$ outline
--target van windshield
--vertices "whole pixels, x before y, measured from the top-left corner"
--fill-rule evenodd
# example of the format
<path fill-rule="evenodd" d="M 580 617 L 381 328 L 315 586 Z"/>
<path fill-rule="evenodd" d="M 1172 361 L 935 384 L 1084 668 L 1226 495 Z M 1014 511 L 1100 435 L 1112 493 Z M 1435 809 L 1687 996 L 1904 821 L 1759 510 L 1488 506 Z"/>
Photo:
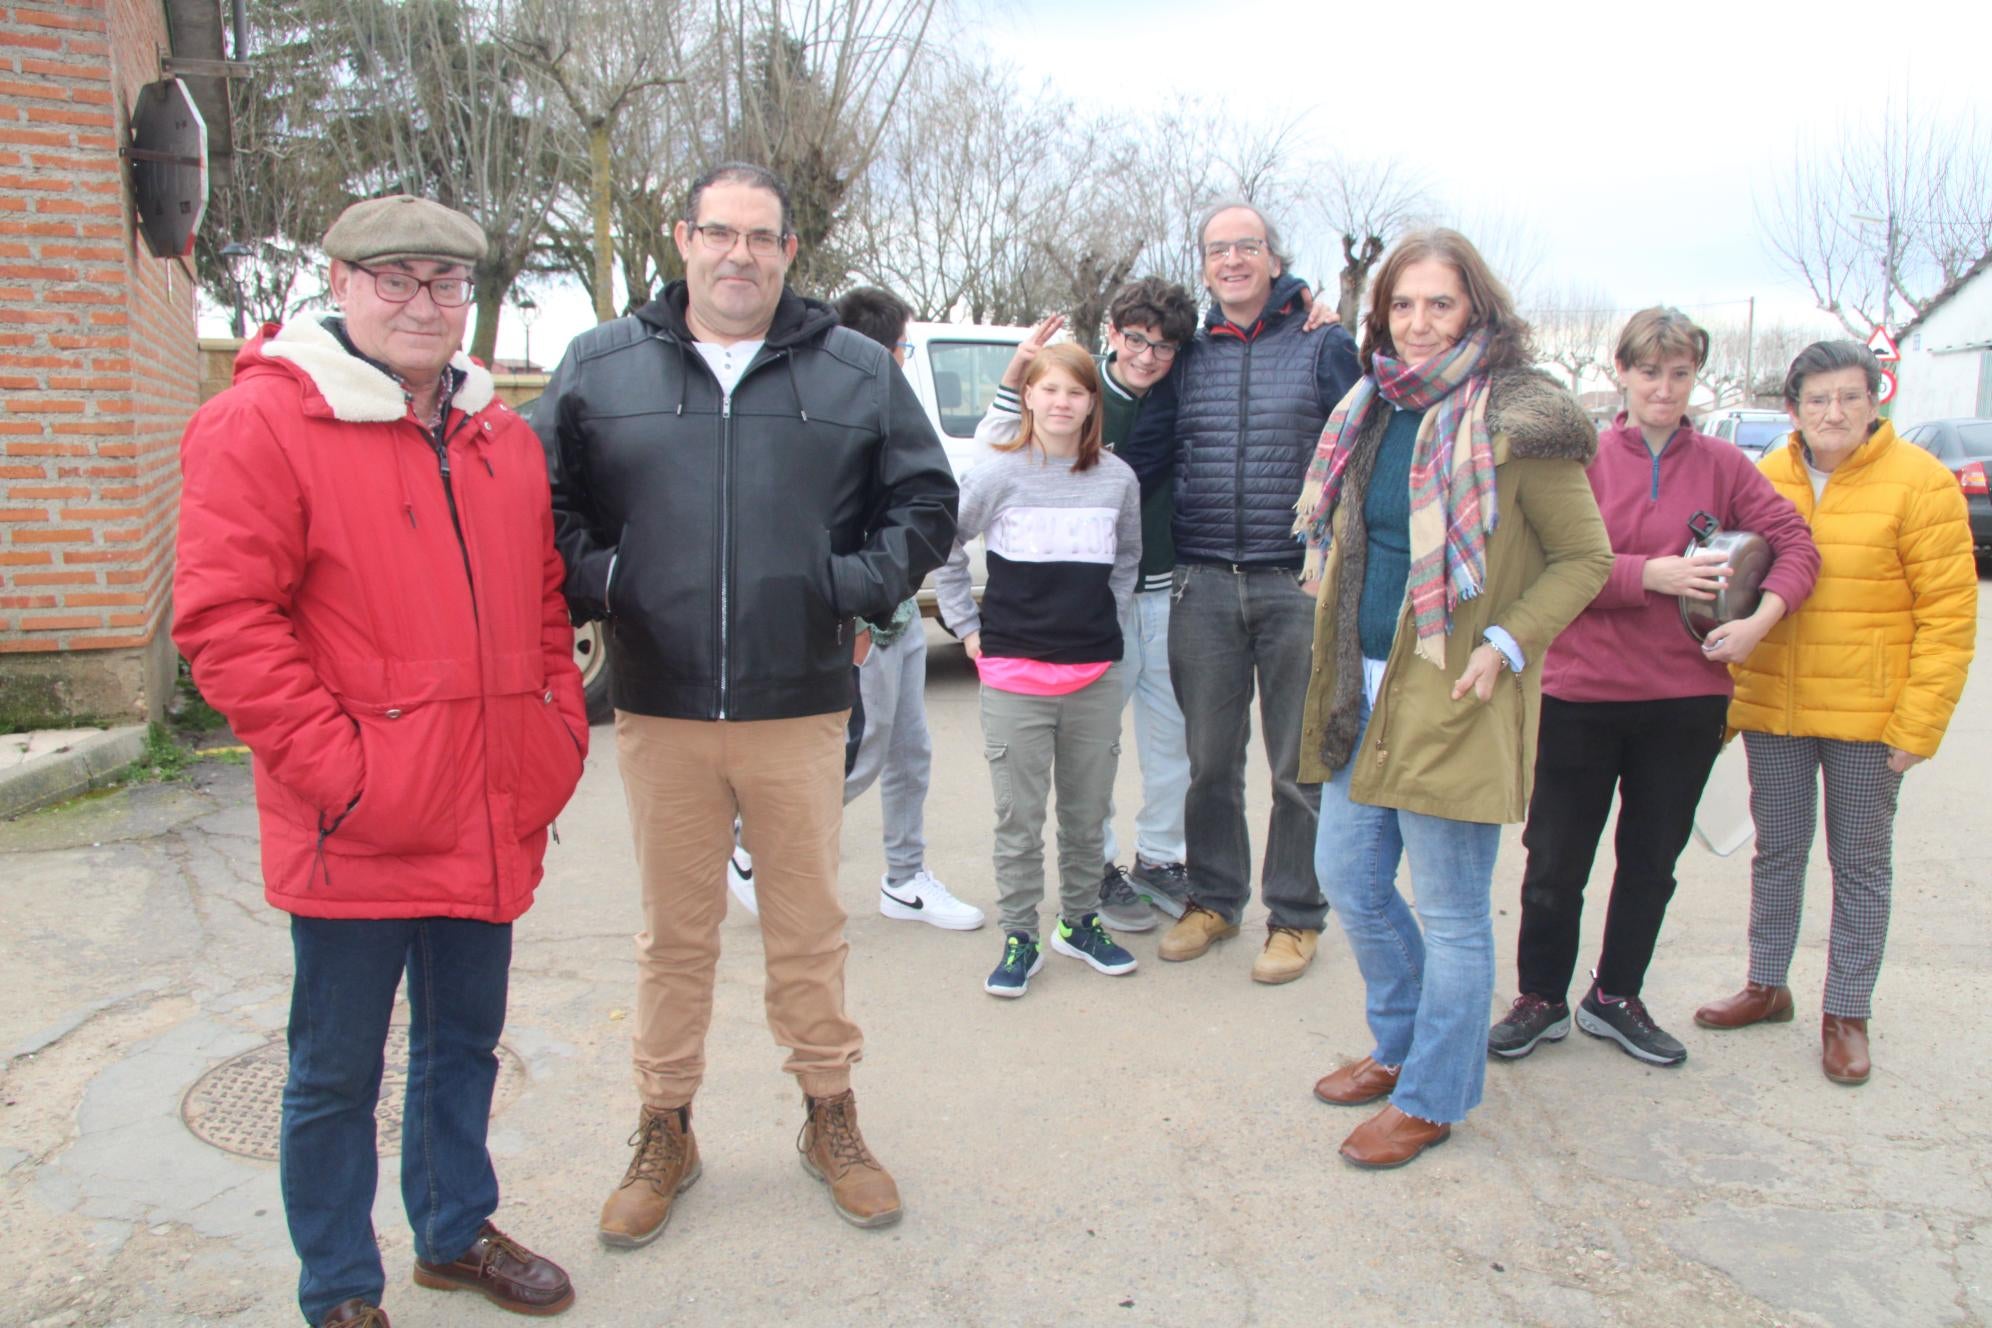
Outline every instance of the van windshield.
<path fill-rule="evenodd" d="M 970 439 L 994 398 L 1003 373 L 1017 348 L 1010 342 L 932 341 L 928 345 L 939 419 L 944 433 L 958 439 Z"/>

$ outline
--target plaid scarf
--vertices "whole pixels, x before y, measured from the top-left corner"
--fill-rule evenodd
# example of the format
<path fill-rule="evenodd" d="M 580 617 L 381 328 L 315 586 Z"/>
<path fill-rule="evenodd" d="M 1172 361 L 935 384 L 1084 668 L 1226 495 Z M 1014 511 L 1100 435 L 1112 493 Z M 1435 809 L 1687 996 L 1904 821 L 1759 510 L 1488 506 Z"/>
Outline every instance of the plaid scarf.
<path fill-rule="evenodd" d="M 1425 413 L 1416 438 L 1410 475 L 1410 541 L 1412 558 L 1408 580 L 1419 654 L 1441 668 L 1451 613 L 1459 601 L 1476 597 L 1485 582 L 1486 540 L 1497 522 L 1494 462 L 1486 418 L 1487 376 L 1480 368 L 1491 337 L 1484 328 L 1467 335 L 1442 357 L 1411 366 L 1378 352 L 1373 357 L 1373 372 L 1354 387 L 1327 421 L 1297 504 L 1293 532 L 1308 546 L 1302 579 L 1309 583 L 1321 577 L 1332 542 L 1332 520 L 1354 443 L 1382 400 Z"/>

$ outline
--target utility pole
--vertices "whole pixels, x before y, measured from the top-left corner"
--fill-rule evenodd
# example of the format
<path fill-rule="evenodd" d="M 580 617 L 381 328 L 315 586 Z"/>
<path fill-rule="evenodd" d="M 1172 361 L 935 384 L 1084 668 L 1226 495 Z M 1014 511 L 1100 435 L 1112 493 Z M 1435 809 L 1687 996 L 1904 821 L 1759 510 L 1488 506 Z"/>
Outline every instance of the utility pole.
<path fill-rule="evenodd" d="M 1749 298 L 1746 326 L 1746 365 L 1744 385 L 1744 405 L 1747 407 L 1755 405 L 1754 374 L 1754 323 L 1755 299 L 1754 295 Z"/>

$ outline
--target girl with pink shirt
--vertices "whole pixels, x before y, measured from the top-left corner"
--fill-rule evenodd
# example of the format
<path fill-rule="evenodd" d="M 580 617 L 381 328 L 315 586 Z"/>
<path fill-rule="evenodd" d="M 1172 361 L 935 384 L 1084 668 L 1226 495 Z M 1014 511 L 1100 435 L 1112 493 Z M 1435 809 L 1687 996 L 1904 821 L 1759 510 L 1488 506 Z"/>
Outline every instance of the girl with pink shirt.
<path fill-rule="evenodd" d="M 1021 426 L 1005 442 L 990 420 L 981 431 L 994 454 L 963 476 L 954 553 L 935 578 L 941 614 L 961 638 L 980 675 L 982 721 L 997 813 L 994 859 L 1005 940 L 1002 958 L 983 986 L 992 995 L 1020 998 L 1043 963 L 1038 911 L 1044 895 L 1044 821 L 1053 782 L 1057 788 L 1060 915 L 1048 947 L 1109 976 L 1131 973 L 1137 961 L 1107 933 L 1098 916 L 1103 829 L 1118 763 L 1123 687 L 1113 671 L 1124 650 L 1119 625 L 1133 592 L 1140 555 L 1140 490 L 1132 469 L 1102 448 L 1101 385 L 1095 365 L 1084 349 L 1070 343 L 1047 347 L 1034 357 L 1024 375 Z M 988 575 L 981 605 L 972 598 L 965 545 L 980 535 L 986 540 Z"/>
<path fill-rule="evenodd" d="M 1693 431 L 1683 413 L 1709 346 L 1708 334 L 1678 310 L 1655 306 L 1631 317 L 1614 356 L 1628 407 L 1602 435 L 1588 475 L 1615 554 L 1612 574 L 1587 609 L 1551 644 L 1545 660 L 1535 785 L 1522 842 L 1527 852 L 1518 951 L 1519 995 L 1488 1036 L 1489 1053 L 1513 1060 L 1568 1034 L 1572 1017 L 1566 998 L 1578 955 L 1583 894 L 1615 789 L 1621 801 L 1615 840 L 1616 864 L 1599 964 L 1575 1017 L 1579 1027 L 1651 1065 L 1679 1065 L 1687 1050 L 1650 1016 L 1640 995 L 1703 787 L 1721 747 L 1733 685 L 1728 666 L 1747 657 L 1773 625 L 1809 595 L 1821 562 L 1805 521 L 1735 445 Z M 1698 643 L 1681 622 L 1679 596 L 1709 601 L 1730 570 L 1714 552 L 1685 556 L 1691 517 L 1705 510 L 1725 529 L 1754 532 L 1770 543 L 1774 558 L 1753 615 L 1721 625 Z"/>

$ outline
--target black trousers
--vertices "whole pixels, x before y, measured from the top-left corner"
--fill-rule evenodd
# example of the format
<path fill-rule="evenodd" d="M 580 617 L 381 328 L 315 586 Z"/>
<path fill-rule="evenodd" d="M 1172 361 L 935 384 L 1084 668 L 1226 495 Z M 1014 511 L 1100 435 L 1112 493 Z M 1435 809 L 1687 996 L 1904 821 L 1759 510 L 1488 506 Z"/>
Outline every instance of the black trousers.
<path fill-rule="evenodd" d="M 1597 976 L 1600 989 L 1613 996 L 1638 996 L 1675 886 L 1674 867 L 1692 832 L 1694 811 L 1721 746 L 1729 700 L 1721 695 L 1636 702 L 1566 702 L 1543 696 L 1535 782 L 1523 839 L 1526 855 L 1518 952 L 1519 992 L 1565 1001 L 1578 957 L 1583 897 L 1615 788 L 1622 798 L 1614 845 L 1617 860 Z"/>

